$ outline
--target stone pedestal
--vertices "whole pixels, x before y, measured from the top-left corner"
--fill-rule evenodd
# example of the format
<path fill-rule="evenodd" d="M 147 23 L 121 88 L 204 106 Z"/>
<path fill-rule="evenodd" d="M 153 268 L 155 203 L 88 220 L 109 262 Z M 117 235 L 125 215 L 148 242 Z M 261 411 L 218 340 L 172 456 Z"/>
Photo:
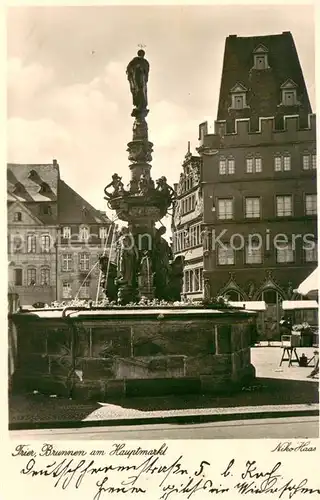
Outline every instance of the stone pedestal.
<path fill-rule="evenodd" d="M 251 312 L 188 308 L 142 308 L 117 308 L 106 310 L 88 310 L 74 311 L 65 318 L 49 311 L 31 311 L 27 313 L 17 313 L 13 317 L 17 330 L 18 361 L 14 378 L 15 386 L 24 391 L 31 389 L 46 393 L 106 401 L 127 396 L 203 393 L 227 393 L 237 390 L 254 378 L 256 372 L 250 361 L 250 323 L 255 314 Z M 81 371 L 82 377 L 77 376 Z"/>

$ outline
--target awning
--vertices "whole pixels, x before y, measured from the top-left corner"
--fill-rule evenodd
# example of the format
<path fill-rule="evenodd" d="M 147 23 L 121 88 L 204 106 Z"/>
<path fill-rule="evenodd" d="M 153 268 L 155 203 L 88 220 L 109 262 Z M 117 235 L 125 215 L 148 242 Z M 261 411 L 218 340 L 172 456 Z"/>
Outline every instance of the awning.
<path fill-rule="evenodd" d="M 242 307 L 246 310 L 257 311 L 265 311 L 266 309 L 266 305 L 265 301 L 231 301 L 228 303 L 234 307 Z"/>
<path fill-rule="evenodd" d="M 291 310 L 314 309 L 318 309 L 318 304 L 316 300 L 294 300 L 290 301 L 286 300 L 282 302 L 282 309 L 285 310 Z"/>
<path fill-rule="evenodd" d="M 302 295 L 306 295 L 312 292 L 314 292 L 318 291 L 319 287 L 319 282 L 318 277 L 319 279 L 318 272 L 318 268 L 316 268 L 299 286 L 296 291 L 298 293 Z"/>

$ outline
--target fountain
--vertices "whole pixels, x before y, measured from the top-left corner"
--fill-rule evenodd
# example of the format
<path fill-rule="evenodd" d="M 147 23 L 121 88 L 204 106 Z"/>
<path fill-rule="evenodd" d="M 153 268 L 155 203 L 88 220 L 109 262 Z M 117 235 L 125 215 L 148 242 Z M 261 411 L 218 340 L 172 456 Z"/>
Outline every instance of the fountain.
<path fill-rule="evenodd" d="M 119 254 L 118 259 L 118 303 L 124 305 L 137 301 L 144 297 L 151 300 L 155 297 L 161 300 L 171 300 L 171 282 L 177 262 L 172 261 L 172 254 L 168 244 L 162 236 L 164 228 L 156 229 L 155 224 L 163 218 L 174 201 L 175 192 L 168 184 L 164 176 L 153 182 L 151 175 L 151 166 L 153 145 L 148 138 L 148 126 L 146 120 L 148 113 L 147 85 L 149 73 L 149 64 L 145 57 L 145 53 L 141 48 L 136 57 L 127 65 L 127 75 L 133 100 L 133 109 L 131 115 L 134 119 L 132 141 L 128 143 L 131 177 L 127 191 L 118 173 L 113 174 L 111 182 L 105 187 L 104 192 L 110 208 L 115 211 L 119 219 L 128 223 L 128 227 L 124 229 L 118 243 Z"/>
<path fill-rule="evenodd" d="M 250 362 L 250 348 L 256 313 L 231 307 L 223 301 L 212 301 L 210 290 L 205 281 L 205 301 L 201 304 L 185 304 L 180 301 L 183 272 L 183 257 L 173 259 L 171 250 L 164 237 L 165 227 L 156 229 L 155 225 L 164 217 L 175 199 L 175 194 L 164 176 L 154 182 L 150 176 L 153 144 L 149 142 L 146 118 L 148 114 L 147 85 L 150 68 L 143 50 L 139 50 L 137 56 L 127 65 L 127 75 L 133 100 L 133 109 L 131 114 L 134 119 L 132 140 L 128 144 L 131 178 L 127 189 L 118 173 L 113 173 L 111 182 L 103 189 L 109 207 L 116 212 L 117 218 L 127 223 L 118 236 L 116 264 L 110 262 L 110 255 L 103 254 L 100 259 L 101 276 L 99 280 L 108 299 L 103 303 L 92 302 L 86 306 L 71 304 L 64 308 L 23 310 L 10 316 L 17 328 L 18 348 L 17 368 L 14 379 L 14 387 L 23 390 L 34 390 L 81 398 L 109 401 L 127 396 L 186 393 L 228 392 L 253 379 L 255 371 Z"/>

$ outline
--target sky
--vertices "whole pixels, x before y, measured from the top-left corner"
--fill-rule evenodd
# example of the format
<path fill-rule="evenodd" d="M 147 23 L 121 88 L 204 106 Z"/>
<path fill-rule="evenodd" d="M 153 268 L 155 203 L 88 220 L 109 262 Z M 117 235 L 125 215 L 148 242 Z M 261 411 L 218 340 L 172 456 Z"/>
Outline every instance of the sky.
<path fill-rule="evenodd" d="M 198 144 L 198 124 L 207 120 L 211 125 L 216 117 L 225 40 L 228 35 L 248 36 L 274 34 L 291 31 L 294 38 L 308 89 L 312 107 L 315 112 L 315 64 L 314 15 L 312 6 L 270 5 L 198 6 L 142 6 L 10 7 L 7 14 L 7 114 L 7 158 L 10 163 L 50 163 L 56 158 L 60 166 L 60 177 L 96 208 L 110 213 L 103 198 L 103 187 L 109 183 L 113 172 L 120 173 L 126 186 L 130 179 L 127 145 L 132 136 L 132 101 L 125 68 L 142 44 L 150 65 L 148 89 L 149 111 L 149 140 L 154 143 L 154 149 L 151 175 L 155 179 L 165 174 L 170 184 L 178 181 L 188 142 L 194 152 Z M 167 217 L 164 225 L 170 225 Z"/>

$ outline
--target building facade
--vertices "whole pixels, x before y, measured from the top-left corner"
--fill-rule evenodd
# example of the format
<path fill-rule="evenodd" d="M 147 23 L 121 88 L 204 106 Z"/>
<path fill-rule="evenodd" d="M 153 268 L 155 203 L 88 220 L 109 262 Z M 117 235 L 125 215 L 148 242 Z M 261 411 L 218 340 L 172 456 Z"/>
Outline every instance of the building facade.
<path fill-rule="evenodd" d="M 60 171 L 58 163 L 54 160 L 52 164 L 36 165 L 8 164 L 7 173 L 8 203 L 8 253 L 9 267 L 8 278 L 9 292 L 18 294 L 21 305 L 31 305 L 38 302 L 48 303 L 76 298 L 96 299 L 99 279 L 98 257 L 105 251 L 109 252 L 107 237 L 109 244 L 113 226 L 105 214 L 95 209 L 60 179 Z"/>
<path fill-rule="evenodd" d="M 203 294 L 203 250 L 202 233 L 203 211 L 203 200 L 201 184 L 201 158 L 190 153 L 190 144 L 182 166 L 183 170 L 180 176 L 179 183 L 175 184 L 176 200 L 173 215 L 172 235 L 173 252 L 175 257 L 180 255 L 184 257 L 184 269 L 183 294 L 186 298 L 193 299 L 201 298 Z"/>
<path fill-rule="evenodd" d="M 204 290 L 213 297 L 220 295 L 228 296 L 230 300 L 263 300 L 268 304 L 261 328 L 268 337 L 276 337 L 279 333 L 278 323 L 282 313 L 281 304 L 283 299 L 292 299 L 297 286 L 317 265 L 316 117 L 312 112 L 307 91 L 294 42 L 290 33 L 286 32 L 279 35 L 241 38 L 234 35 L 226 39 L 217 117 L 214 133 L 208 133 L 208 126 L 206 122 L 199 126 L 199 149 L 201 172 L 201 187 L 203 199 L 202 236 Z"/>

